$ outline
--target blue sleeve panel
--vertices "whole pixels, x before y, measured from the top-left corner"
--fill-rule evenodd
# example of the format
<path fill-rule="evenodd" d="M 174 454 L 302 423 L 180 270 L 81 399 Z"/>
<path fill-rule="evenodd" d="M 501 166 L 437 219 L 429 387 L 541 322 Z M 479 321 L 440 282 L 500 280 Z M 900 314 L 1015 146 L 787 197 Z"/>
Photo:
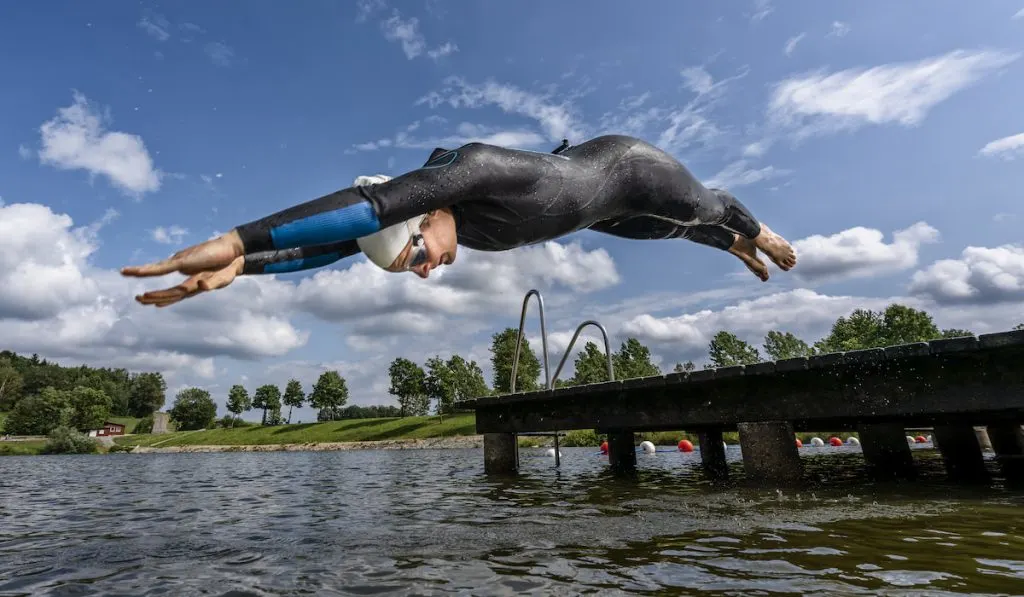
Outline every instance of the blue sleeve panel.
<path fill-rule="evenodd" d="M 359 238 L 377 232 L 381 229 L 379 220 L 373 206 L 368 202 L 362 202 L 330 211 L 321 212 L 287 222 L 270 228 L 270 234 L 274 249 L 283 249 L 322 244 Z"/>

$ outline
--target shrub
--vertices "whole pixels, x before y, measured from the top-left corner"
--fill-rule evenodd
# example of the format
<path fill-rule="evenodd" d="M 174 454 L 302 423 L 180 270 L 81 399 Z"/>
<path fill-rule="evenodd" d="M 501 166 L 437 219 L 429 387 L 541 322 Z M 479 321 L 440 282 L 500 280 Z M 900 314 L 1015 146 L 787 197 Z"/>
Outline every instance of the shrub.
<path fill-rule="evenodd" d="M 153 414 L 149 414 L 138 421 L 133 431 L 134 434 L 148 434 L 152 433 L 154 422 L 154 418 Z"/>
<path fill-rule="evenodd" d="M 98 451 L 98 443 L 92 438 L 71 428 L 64 426 L 58 426 L 49 433 L 47 442 L 42 451 L 48 454 L 79 454 L 94 453 Z"/>

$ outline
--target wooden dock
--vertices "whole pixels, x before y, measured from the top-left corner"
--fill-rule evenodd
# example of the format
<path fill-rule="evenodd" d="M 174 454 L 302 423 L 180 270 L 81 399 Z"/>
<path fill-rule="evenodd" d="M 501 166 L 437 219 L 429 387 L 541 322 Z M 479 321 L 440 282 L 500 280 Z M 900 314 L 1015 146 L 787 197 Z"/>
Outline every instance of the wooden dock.
<path fill-rule="evenodd" d="M 1024 334 L 1023 330 L 738 366 L 472 399 L 460 404 L 475 410 L 477 432 L 484 434 L 485 470 L 491 473 L 515 473 L 518 469 L 517 434 L 592 429 L 608 435 L 610 466 L 619 471 L 631 471 L 636 467 L 634 432 L 682 430 L 697 433 L 704 470 L 714 478 L 727 474 L 721 432 L 739 430 L 745 475 L 750 479 L 773 484 L 798 482 L 803 471 L 794 435 L 795 431 L 856 430 L 870 471 L 881 477 L 913 477 L 916 472 L 904 429 L 930 426 L 951 478 L 977 481 L 987 479 L 983 453 L 973 427 L 984 426 L 1006 479 L 1024 481 Z"/>

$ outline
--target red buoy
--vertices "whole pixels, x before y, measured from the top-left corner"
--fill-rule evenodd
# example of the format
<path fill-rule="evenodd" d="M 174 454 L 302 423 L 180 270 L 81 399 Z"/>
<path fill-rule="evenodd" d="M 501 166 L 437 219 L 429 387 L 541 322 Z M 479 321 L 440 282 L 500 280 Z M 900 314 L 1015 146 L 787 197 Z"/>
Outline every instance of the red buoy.
<path fill-rule="evenodd" d="M 835 436 L 831 436 L 829 440 L 829 444 L 832 446 L 842 446 L 843 444 L 842 440 Z"/>
<path fill-rule="evenodd" d="M 915 438 L 915 443 L 926 443 L 927 439 L 923 436 L 920 435 Z"/>
<path fill-rule="evenodd" d="M 681 439 L 678 445 L 678 450 L 681 452 L 691 452 L 695 449 L 693 445 L 688 439 Z"/>
<path fill-rule="evenodd" d="M 798 448 L 802 448 L 803 446 L 803 445 L 802 441 L 798 438 L 795 441 L 797 449 Z"/>
<path fill-rule="evenodd" d="M 600 445 L 600 450 L 602 454 L 607 454 L 608 452 L 608 443 L 609 442 L 605 441 Z"/>

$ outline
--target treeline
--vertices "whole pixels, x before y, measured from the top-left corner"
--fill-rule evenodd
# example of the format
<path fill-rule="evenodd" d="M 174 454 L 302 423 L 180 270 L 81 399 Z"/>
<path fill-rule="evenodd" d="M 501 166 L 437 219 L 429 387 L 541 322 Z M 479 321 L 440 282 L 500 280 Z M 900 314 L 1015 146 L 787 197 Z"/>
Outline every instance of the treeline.
<path fill-rule="evenodd" d="M 307 405 L 318 410 L 317 421 L 378 417 L 400 417 L 455 413 L 461 401 L 483 396 L 509 393 L 518 331 L 508 327 L 492 336 L 490 359 L 493 374 L 489 385 L 478 363 L 456 354 L 444 360 L 436 354 L 421 365 L 402 356 L 389 363 L 390 392 L 397 400 L 398 406 L 348 406 L 349 392 L 345 378 L 337 370 L 322 373 L 307 395 L 299 380 L 289 379 L 283 390 L 275 384 L 260 385 L 251 393 L 239 383 L 230 388 L 226 402 L 228 414 L 218 421 L 216 403 L 207 390 L 189 387 L 177 393 L 168 412 L 179 430 L 245 425 L 240 418 L 244 412 L 261 411 L 261 425 L 290 424 L 293 410 Z M 3 432 L 15 434 L 45 434 L 58 425 L 82 429 L 97 427 L 109 416 L 144 417 L 134 431 L 147 432 L 152 427 L 152 413 L 164 406 L 166 385 L 160 373 L 130 373 L 123 369 L 60 366 L 33 355 L 30 359 L 7 351 L 0 352 L 0 411 L 10 411 Z M 969 329 L 939 329 L 927 312 L 895 303 L 880 311 L 857 309 L 835 321 L 827 335 L 811 344 L 789 332 L 774 330 L 767 332 L 760 347 L 753 346 L 729 331 L 719 330 L 709 342 L 706 369 L 798 357 L 973 335 Z M 661 369 L 651 361 L 651 351 L 635 338 L 627 338 L 611 356 L 616 380 L 662 374 Z M 607 381 L 607 357 L 595 343 L 588 341 L 575 356 L 573 377 L 556 380 L 556 388 Z M 524 336 L 514 386 L 517 391 L 538 390 L 543 383 L 540 360 Z M 695 370 L 695 363 L 675 363 L 674 371 Z M 559 355 L 549 355 L 555 367 Z"/>
<path fill-rule="evenodd" d="M 8 412 L 2 432 L 6 434 L 29 435 L 43 435 L 60 426 L 84 430 L 98 428 L 111 416 L 144 417 L 163 407 L 165 402 L 166 383 L 160 373 L 153 372 L 131 373 L 125 369 L 95 368 L 86 366 L 66 367 L 50 362 L 35 355 L 25 357 L 9 351 L 0 351 L 0 412 Z"/>

